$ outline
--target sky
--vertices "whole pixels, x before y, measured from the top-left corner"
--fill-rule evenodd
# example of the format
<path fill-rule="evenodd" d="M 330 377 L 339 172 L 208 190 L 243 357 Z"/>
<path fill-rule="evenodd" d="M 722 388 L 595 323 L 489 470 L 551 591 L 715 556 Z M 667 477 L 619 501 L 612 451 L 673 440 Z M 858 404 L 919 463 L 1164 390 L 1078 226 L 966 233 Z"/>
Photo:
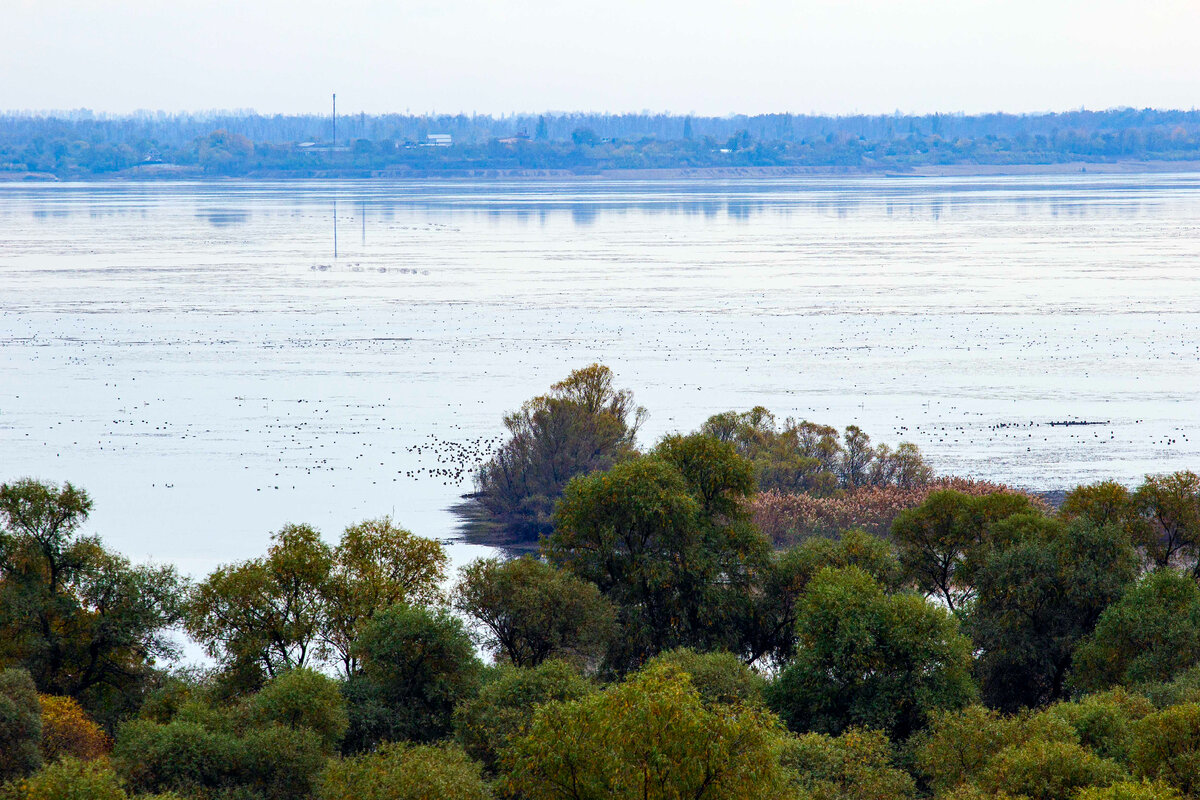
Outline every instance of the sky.
<path fill-rule="evenodd" d="M 0 22 L 0 110 L 91 109 L 95 111 L 254 109 L 264 113 L 327 112 L 330 92 L 337 91 L 340 112 L 491 113 L 562 111 L 644 111 L 721 115 L 735 113 L 1027 112 L 1121 107 L 1194 108 L 1200 101 L 1200 0 L 707 0 L 324 0 L 5 0 Z"/>

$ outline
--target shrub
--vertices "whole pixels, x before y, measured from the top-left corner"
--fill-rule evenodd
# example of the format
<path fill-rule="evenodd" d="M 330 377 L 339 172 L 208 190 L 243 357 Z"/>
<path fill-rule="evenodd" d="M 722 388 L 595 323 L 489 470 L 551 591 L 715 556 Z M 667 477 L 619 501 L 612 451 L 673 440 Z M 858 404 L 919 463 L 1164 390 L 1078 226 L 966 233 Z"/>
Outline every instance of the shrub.
<path fill-rule="evenodd" d="M 461 749 L 447 745 L 418 746 L 400 743 L 384 745 L 378 752 L 331 762 L 321 777 L 317 797 L 321 800 L 487 800 L 491 796 L 480 774 L 479 765 L 471 761 Z"/>
<path fill-rule="evenodd" d="M 28 672 L 17 669 L 0 670 L 0 782 L 22 777 L 31 773 L 41 765 L 40 743 L 42 736 L 42 722 L 40 706 L 36 689 Z"/>
<path fill-rule="evenodd" d="M 791 794 L 781 759 L 786 740 L 777 719 L 758 706 L 710 708 L 703 702 L 687 675 L 668 665 L 658 665 L 639 672 L 624 683 L 574 702 L 548 704 L 537 710 L 527 735 L 515 740 L 503 759 L 507 774 L 506 788 L 527 800 L 557 800 L 565 796 L 562 787 L 571 785 L 577 797 L 602 797 L 617 800 L 672 800 L 683 797 L 702 797 L 706 800 L 781 799 Z"/>
<path fill-rule="evenodd" d="M 127 796 L 120 784 L 116 775 L 108 765 L 101 761 L 83 761 L 67 756 L 44 768 L 18 785 L 11 795 L 12 800 L 126 800 Z"/>
<path fill-rule="evenodd" d="M 329 760 L 325 741 L 312 730 L 290 728 L 273 724 L 262 728 L 248 731 L 241 741 L 241 756 L 236 777 L 237 784 L 251 788 L 268 800 L 292 800 L 311 796 L 321 773 Z"/>
<path fill-rule="evenodd" d="M 1119 688 L 1105 693 L 1086 696 L 1076 701 L 1059 703 L 1047 709 L 1039 716 L 1044 719 L 1060 721 L 1068 725 L 1077 733 L 1081 744 L 1101 756 L 1124 762 L 1127 758 L 1134 722 L 1154 712 L 1154 705 L 1144 696 Z"/>
<path fill-rule="evenodd" d="M 942 711 L 933 714 L 928 727 L 913 740 L 913 749 L 916 771 L 926 779 L 934 790 L 939 793 L 977 779 L 992 756 L 1013 742 L 1019 720 L 1005 716 L 979 705 L 973 705 L 956 712 Z"/>
<path fill-rule="evenodd" d="M 882 732 L 860 729 L 852 729 L 837 738 L 821 734 L 804 734 L 791 741 L 782 759 L 802 798 L 814 800 L 900 800 L 915 796 L 915 787 L 912 778 L 894 765 L 890 744 Z"/>
<path fill-rule="evenodd" d="M 1114 762 L 1100 757 L 1076 743 L 1036 739 L 1004 749 L 991 761 L 981 777 L 980 786 L 988 791 L 1026 797 L 1030 800 L 1069 800 L 1080 788 L 1092 786 L 1107 786 L 1123 779 L 1126 773 Z"/>
<path fill-rule="evenodd" d="M 186 794 L 215 790 L 233 784 L 242 754 L 241 743 L 230 734 L 210 731 L 195 722 L 176 720 L 166 724 L 143 720 L 134 720 L 123 725 L 118 732 L 112 754 L 113 764 L 124 782 L 134 792 L 159 792 L 176 791 Z"/>
<path fill-rule="evenodd" d="M 108 737 L 75 700 L 68 697 L 40 695 L 42 714 L 42 734 L 41 751 L 45 762 L 52 762 L 64 756 L 71 756 L 81 760 L 91 760 L 106 754 L 112 745 Z"/>
<path fill-rule="evenodd" d="M 1171 707 L 1145 717 L 1134 724 L 1130 753 L 1130 762 L 1136 774 L 1145 778 L 1164 781 L 1188 796 L 1200 790 L 1200 704 L 1190 703 Z"/>
<path fill-rule="evenodd" d="M 802 493 L 793 493 L 771 490 L 760 492 L 748 501 L 747 508 L 757 526 L 778 546 L 789 546 L 814 537 L 836 538 L 844 531 L 854 528 L 879 536 L 887 536 L 895 519 L 902 511 L 920 506 L 933 491 L 949 489 L 973 496 L 1002 493 L 1022 494 L 1001 484 L 957 478 L 939 478 L 925 485 L 907 488 L 892 486 L 866 486 L 825 497 Z M 1034 507 L 1045 508 L 1044 503 L 1026 495 Z"/>
<path fill-rule="evenodd" d="M 732 653 L 722 652 L 701 653 L 688 648 L 679 648 L 659 655 L 649 661 L 647 667 L 658 665 L 668 665 L 690 676 L 692 685 L 704 701 L 711 704 L 737 705 L 751 703 L 761 703 L 765 681 Z"/>
<path fill-rule="evenodd" d="M 1085 787 L 1076 794 L 1074 800 L 1184 800 L 1179 792 L 1168 784 L 1156 781 L 1120 781 L 1104 787 Z"/>
<path fill-rule="evenodd" d="M 1160 682 L 1145 684 L 1138 687 L 1138 691 L 1147 696 L 1156 708 L 1162 709 L 1167 707 L 1189 703 L 1200 703 L 1200 665 L 1179 673 L 1169 682 Z"/>
<path fill-rule="evenodd" d="M 956 712 L 940 712 L 933 715 L 928 727 L 911 741 L 911 751 L 916 772 L 925 778 L 939 794 L 977 781 L 996 755 L 1007 748 L 1034 740 L 1079 744 L 1079 735 L 1071 725 L 1057 716 L 1045 714 L 1030 714 L 1006 716 L 980 705 L 973 705 Z"/>

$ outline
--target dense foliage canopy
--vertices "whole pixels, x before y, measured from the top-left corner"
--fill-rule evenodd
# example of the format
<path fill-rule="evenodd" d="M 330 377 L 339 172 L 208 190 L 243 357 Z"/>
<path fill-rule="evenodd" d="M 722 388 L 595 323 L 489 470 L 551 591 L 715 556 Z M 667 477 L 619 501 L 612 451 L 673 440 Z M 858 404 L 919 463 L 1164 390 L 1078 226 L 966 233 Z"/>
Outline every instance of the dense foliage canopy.
<path fill-rule="evenodd" d="M 92 500 L 78 487 L 21 480 L 0 487 L 0 799 L 317 800 L 419 798 L 803 798 L 807 800 L 985 800 L 1191 800 L 1200 797 L 1200 593 L 1196 578 L 1200 482 L 1191 472 L 1150 477 L 1133 490 L 1110 482 L 1075 488 L 1057 511 L 1023 493 L 989 485 L 930 482 L 916 450 L 874 448 L 858 428 L 838 434 L 803 422 L 776 426 L 762 410 L 714 416 L 699 433 L 668 435 L 643 452 L 632 438 L 640 413 L 603 367 L 591 367 L 554 386 L 551 399 L 595 420 L 562 434 L 586 438 L 605 425 L 615 437 L 606 457 L 560 474 L 539 555 L 473 561 L 448 587 L 444 547 L 380 519 L 349 526 L 335 546 L 305 524 L 281 527 L 259 558 L 223 565 L 191 586 L 168 567 L 134 565 L 83 532 Z M 762 481 L 835 500 L 866 490 L 906 492 L 887 530 L 846 528 L 779 548 L 754 524 L 755 493 Z M 214 659 L 205 669 L 171 665 L 179 623 Z M 550 405 L 542 397 L 526 409 L 535 416 Z"/>

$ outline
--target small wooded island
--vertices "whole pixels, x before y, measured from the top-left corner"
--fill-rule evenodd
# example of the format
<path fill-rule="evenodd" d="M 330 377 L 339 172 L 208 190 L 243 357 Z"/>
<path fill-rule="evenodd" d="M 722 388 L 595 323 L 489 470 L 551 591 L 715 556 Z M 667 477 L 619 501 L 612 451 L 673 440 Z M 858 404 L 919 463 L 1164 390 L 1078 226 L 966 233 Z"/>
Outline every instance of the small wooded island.
<path fill-rule="evenodd" d="M 387 798 L 791 798 L 873 800 L 1028 798 L 1032 800 L 1176 800 L 1200 793 L 1200 482 L 1192 472 L 1149 476 L 1133 491 L 1112 481 L 1079 486 L 1056 508 L 1023 490 L 937 475 L 913 445 L 872 445 L 865 431 L 775 418 L 764 408 L 714 415 L 695 433 L 670 435 L 642 450 L 635 439 L 643 412 L 606 367 L 580 368 L 503 420 L 509 436 L 477 471 L 477 489 L 468 500 L 476 535 L 499 536 L 526 554 L 477 560 L 451 576 L 445 548 L 382 518 L 349 525 L 334 545 L 303 523 L 279 528 L 266 553 L 191 581 L 169 565 L 134 564 L 85 531 L 93 500 L 82 488 L 17 478 L 0 486 L 0 768 L 4 797 L 380 800 Z M 181 630 L 209 654 L 204 666 L 178 666 Z"/>

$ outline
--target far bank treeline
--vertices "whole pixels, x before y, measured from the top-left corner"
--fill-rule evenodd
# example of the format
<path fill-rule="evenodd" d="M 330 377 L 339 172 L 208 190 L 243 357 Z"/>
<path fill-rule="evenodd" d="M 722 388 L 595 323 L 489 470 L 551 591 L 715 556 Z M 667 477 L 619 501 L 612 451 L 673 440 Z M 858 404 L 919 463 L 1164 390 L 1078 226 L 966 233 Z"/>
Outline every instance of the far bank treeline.
<path fill-rule="evenodd" d="M 627 169 L 678 169 L 744 167 L 809 167 L 902 170 L 909 167 L 961 164 L 1012 165 L 1141 160 L 1172 161 L 1200 159 L 1200 111 L 1116 109 L 1039 114 L 825 116 L 776 114 L 705 117 L 659 114 L 428 115 L 346 115 L 334 121 L 323 115 L 181 114 L 96 115 L 89 112 L 0 115 L 0 174 L 38 173 L 73 179 L 118 174 L 148 178 L 189 175 L 285 177 L 456 174 L 485 174 L 490 171 L 556 170 L 580 174 Z M 449 146 L 431 146 L 430 136 L 450 136 Z"/>
<path fill-rule="evenodd" d="M 863 431 L 774 419 L 762 409 L 716 415 L 694 434 L 667 436 L 645 451 L 634 440 L 644 413 L 602 366 L 576 372 L 507 418 L 510 440 L 480 472 L 477 500 L 495 524 L 538 539 L 537 555 L 477 560 L 451 576 L 443 547 L 382 519 L 353 524 L 333 544 L 306 525 L 284 525 L 262 555 L 188 582 L 171 567 L 133 564 L 82 530 L 93 504 L 83 489 L 22 478 L 0 487 L 0 797 L 45 800 L 160 798 L 207 800 L 429 800 L 443 798 L 918 800 L 1182 800 L 1200 795 L 1200 477 L 1188 472 L 1149 477 L 1133 491 L 1111 481 L 1074 488 L 1059 509 L 1002 486 L 936 479 L 916 448 L 874 446 Z M 210 653 L 212 668 L 176 668 L 177 632 L 184 632 Z"/>

